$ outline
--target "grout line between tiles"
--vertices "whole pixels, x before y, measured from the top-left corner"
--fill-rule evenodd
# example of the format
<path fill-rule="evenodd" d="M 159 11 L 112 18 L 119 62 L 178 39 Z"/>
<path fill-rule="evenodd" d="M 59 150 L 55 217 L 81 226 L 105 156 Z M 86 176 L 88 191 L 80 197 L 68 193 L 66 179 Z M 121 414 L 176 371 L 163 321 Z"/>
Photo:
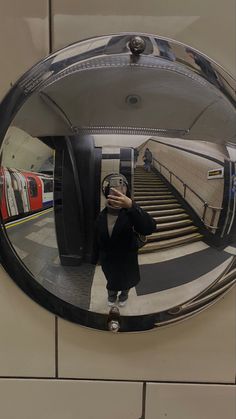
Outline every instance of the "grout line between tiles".
<path fill-rule="evenodd" d="M 55 316 L 55 378 L 58 379 L 58 318 L 59 317 Z"/>
<path fill-rule="evenodd" d="M 145 419 L 146 415 L 146 391 L 147 383 L 145 382 L 143 382 L 142 397 L 142 414 L 140 419 Z"/>
<path fill-rule="evenodd" d="M 144 380 L 146 381 L 140 380 L 130 379 L 102 378 L 104 379 L 96 378 L 92 378 L 88 377 L 86 378 L 64 377 L 63 376 L 59 377 L 51 376 L 47 377 L 31 376 L 8 376 L 0 376 L 0 380 L 8 379 L 11 380 L 23 380 L 21 379 L 30 380 L 35 380 L 68 381 L 76 381 L 81 382 L 85 381 L 102 382 L 120 382 L 131 383 L 154 384 L 177 384 L 202 386 L 205 385 L 217 386 L 221 385 L 226 386 L 235 386 L 235 382 L 205 382 L 183 381 L 166 381 Z"/>
<path fill-rule="evenodd" d="M 53 50 L 53 33 L 52 35 L 53 29 L 53 22 L 52 5 L 52 0 L 48 0 L 48 21 L 49 39 L 49 54 L 51 54 Z"/>

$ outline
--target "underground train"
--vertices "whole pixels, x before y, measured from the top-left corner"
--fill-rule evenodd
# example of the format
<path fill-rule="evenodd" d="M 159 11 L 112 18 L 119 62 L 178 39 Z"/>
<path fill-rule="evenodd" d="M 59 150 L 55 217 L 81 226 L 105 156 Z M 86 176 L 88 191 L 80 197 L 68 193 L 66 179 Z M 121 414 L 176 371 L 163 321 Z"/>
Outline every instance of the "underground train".
<path fill-rule="evenodd" d="M 29 171 L 19 170 L 14 168 L 0 167 L 1 185 L 1 189 L 0 193 L 1 199 L 1 209 L 2 217 L 5 222 L 17 219 L 23 216 L 27 215 L 52 207 L 53 203 L 53 180 L 52 176 L 41 173 L 38 173 Z"/>

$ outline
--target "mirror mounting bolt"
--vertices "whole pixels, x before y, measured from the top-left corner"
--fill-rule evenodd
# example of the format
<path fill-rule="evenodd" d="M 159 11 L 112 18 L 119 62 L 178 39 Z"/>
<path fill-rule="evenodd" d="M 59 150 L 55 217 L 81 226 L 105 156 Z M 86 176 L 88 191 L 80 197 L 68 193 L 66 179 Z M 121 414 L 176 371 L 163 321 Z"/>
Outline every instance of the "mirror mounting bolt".
<path fill-rule="evenodd" d="M 132 54 L 137 56 L 144 52 L 144 51 L 146 47 L 146 43 L 143 38 L 142 38 L 139 36 L 135 36 L 131 38 L 129 42 L 129 47 Z"/>
<path fill-rule="evenodd" d="M 108 330 L 114 333 L 118 332 L 120 328 L 120 313 L 118 307 L 114 306 L 115 307 L 112 307 L 109 313 L 108 318 Z"/>

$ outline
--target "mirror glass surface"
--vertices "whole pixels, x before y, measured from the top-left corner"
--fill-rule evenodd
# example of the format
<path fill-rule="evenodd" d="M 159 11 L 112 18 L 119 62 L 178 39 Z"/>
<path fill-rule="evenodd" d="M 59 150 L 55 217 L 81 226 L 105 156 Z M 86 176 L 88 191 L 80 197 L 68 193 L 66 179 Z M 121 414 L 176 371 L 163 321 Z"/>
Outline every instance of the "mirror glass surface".
<path fill-rule="evenodd" d="M 78 308 L 94 313 L 107 314 L 113 301 L 124 316 L 138 316 L 169 311 L 194 300 L 221 281 L 234 267 L 236 251 L 235 219 L 236 161 L 235 143 L 236 133 L 233 79 L 204 56 L 185 46 L 152 36 L 142 35 L 146 47 L 141 55 L 132 54 L 129 48 L 130 34 L 98 38 L 77 44 L 51 56 L 18 83 L 25 96 L 23 105 L 17 110 L 4 136 L 1 151 L 1 204 L 2 222 L 9 240 L 16 253 L 32 276 L 49 293 Z"/>

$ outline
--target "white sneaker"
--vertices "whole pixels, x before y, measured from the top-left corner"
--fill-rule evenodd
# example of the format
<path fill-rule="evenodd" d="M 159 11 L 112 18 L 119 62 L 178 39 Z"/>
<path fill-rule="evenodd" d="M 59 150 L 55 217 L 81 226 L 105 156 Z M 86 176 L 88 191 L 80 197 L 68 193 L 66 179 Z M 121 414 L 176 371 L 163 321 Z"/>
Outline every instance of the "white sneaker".
<path fill-rule="evenodd" d="M 119 307 L 124 307 L 126 305 L 127 301 L 127 300 L 123 301 L 119 301 L 118 303 Z"/>
<path fill-rule="evenodd" d="M 108 306 L 112 307 L 116 305 L 116 301 L 113 302 L 108 300 Z"/>

